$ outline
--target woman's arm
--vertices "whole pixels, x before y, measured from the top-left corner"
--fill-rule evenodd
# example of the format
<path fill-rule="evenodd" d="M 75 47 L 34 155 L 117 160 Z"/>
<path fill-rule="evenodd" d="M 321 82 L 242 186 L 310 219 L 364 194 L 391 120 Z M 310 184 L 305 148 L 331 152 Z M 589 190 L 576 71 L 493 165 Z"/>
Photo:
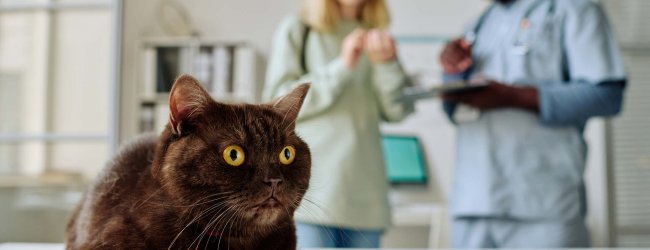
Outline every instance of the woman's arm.
<path fill-rule="evenodd" d="M 397 49 L 395 41 L 389 33 L 385 30 L 373 29 L 368 32 L 365 41 L 365 48 L 372 63 L 372 70 L 371 81 L 375 87 L 377 100 L 381 116 L 384 121 L 400 121 L 414 110 L 414 103 L 400 103 L 395 100 L 403 93 L 403 89 L 407 86 L 409 79 L 403 70 L 397 59 Z"/>
<path fill-rule="evenodd" d="M 382 117 L 386 121 L 400 121 L 414 110 L 414 103 L 401 103 L 395 101 L 398 96 L 403 93 L 403 89 L 407 86 L 409 79 L 396 59 L 392 61 L 384 63 L 377 63 L 373 64 L 373 73 L 372 80 L 376 89 L 378 102 Z"/>

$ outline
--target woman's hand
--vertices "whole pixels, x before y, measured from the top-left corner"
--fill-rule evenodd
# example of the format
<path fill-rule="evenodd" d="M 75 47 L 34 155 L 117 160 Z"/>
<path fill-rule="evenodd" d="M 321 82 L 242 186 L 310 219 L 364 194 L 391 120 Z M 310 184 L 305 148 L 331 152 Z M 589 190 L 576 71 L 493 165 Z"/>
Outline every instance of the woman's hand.
<path fill-rule="evenodd" d="M 357 29 L 348 35 L 344 40 L 342 46 L 341 55 L 345 63 L 349 69 L 353 69 L 356 65 L 363 51 L 364 47 L 364 42 L 366 34 L 366 31 L 362 29 Z"/>
<path fill-rule="evenodd" d="M 374 63 L 383 63 L 391 61 L 396 58 L 396 48 L 395 41 L 387 31 L 383 31 L 378 29 L 374 29 L 369 31 L 366 37 L 365 43 L 365 47 L 368 53 L 370 60 Z"/>
<path fill-rule="evenodd" d="M 440 61 L 442 65 L 444 72 L 450 74 L 457 74 L 465 71 L 471 67 L 473 63 L 472 58 L 472 54 L 471 45 L 464 40 L 458 39 L 447 44 L 440 56 Z"/>

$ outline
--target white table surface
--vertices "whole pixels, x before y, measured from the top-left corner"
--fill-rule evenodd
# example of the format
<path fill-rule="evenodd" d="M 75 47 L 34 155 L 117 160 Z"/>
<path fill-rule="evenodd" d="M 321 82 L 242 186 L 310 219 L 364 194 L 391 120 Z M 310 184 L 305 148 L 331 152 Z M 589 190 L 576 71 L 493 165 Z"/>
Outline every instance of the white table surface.
<path fill-rule="evenodd" d="M 64 250 L 64 244 L 40 243 L 0 243 L 0 250 Z M 611 250 L 615 249 L 618 250 L 633 250 L 646 249 L 650 249 L 650 247 L 646 248 L 636 248 L 632 249 L 618 248 L 592 248 L 587 250 L 606 250 L 604 249 Z M 301 249 L 304 250 L 336 250 L 338 249 L 324 248 L 315 248 L 311 249 Z M 392 250 L 418 250 L 416 249 L 389 249 Z M 563 250 L 561 249 L 543 249 L 546 250 Z M 573 248 L 569 250 L 581 250 Z M 362 249 L 355 249 L 358 250 L 364 250 Z"/>

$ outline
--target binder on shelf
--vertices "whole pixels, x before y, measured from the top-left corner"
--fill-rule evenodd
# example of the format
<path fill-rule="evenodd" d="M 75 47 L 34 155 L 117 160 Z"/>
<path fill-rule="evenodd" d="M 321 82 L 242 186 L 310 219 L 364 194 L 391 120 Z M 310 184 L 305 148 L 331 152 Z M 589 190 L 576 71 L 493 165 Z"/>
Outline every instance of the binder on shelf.
<path fill-rule="evenodd" d="M 256 66 L 255 62 L 256 56 L 255 52 L 252 48 L 246 47 L 238 47 L 235 51 L 233 86 L 233 94 L 236 99 L 248 102 L 254 102 L 255 100 L 256 80 L 255 82 Z"/>
<path fill-rule="evenodd" d="M 144 102 L 141 104 L 140 115 L 140 132 L 153 132 L 154 130 L 156 121 L 155 120 L 155 108 L 156 104 L 152 102 Z"/>
<path fill-rule="evenodd" d="M 213 60 L 214 62 L 213 67 L 214 79 L 210 93 L 218 99 L 225 98 L 229 95 L 230 91 L 229 91 L 231 84 L 231 71 L 232 55 L 231 51 L 228 47 L 224 46 L 220 46 L 215 49 Z"/>
<path fill-rule="evenodd" d="M 179 47 L 156 47 L 156 93 L 168 93 L 171 89 L 173 82 L 177 76 L 183 70 L 181 66 L 183 62 L 181 48 Z"/>
<path fill-rule="evenodd" d="M 193 59 L 195 55 L 192 47 L 184 46 L 183 47 L 179 47 L 179 61 L 177 69 L 177 73 L 174 78 L 175 81 L 176 76 L 177 76 L 183 73 L 188 73 L 194 75 L 196 74 L 193 63 Z"/>
<path fill-rule="evenodd" d="M 208 90 L 212 89 L 214 71 L 212 70 L 214 66 L 213 48 L 206 46 L 202 46 L 199 51 L 199 52 L 194 59 L 193 66 L 194 75 L 204 86 Z"/>
<path fill-rule="evenodd" d="M 145 39 L 142 52 L 140 54 L 143 65 L 139 71 L 142 86 L 138 90 L 139 102 L 142 106 L 146 102 L 157 104 L 168 102 L 168 96 L 174 81 L 179 74 L 186 73 L 191 74 L 199 80 L 215 99 L 226 102 L 255 102 L 257 97 L 258 82 L 256 81 L 257 69 L 257 56 L 255 50 L 244 43 L 211 41 L 191 39 L 158 39 Z M 140 130 L 149 129 L 150 125 L 142 125 Z M 143 112 L 151 112 L 147 110 Z"/>
<path fill-rule="evenodd" d="M 165 103 L 158 103 L 155 107 L 155 125 L 154 130 L 157 134 L 163 131 L 169 120 L 170 114 L 169 109 L 169 105 Z"/>
<path fill-rule="evenodd" d="M 142 96 L 148 98 L 153 98 L 156 94 L 155 85 L 156 87 L 156 49 L 152 48 L 146 48 L 143 53 L 143 59 L 144 63 L 142 71 L 143 76 L 142 81 Z"/>

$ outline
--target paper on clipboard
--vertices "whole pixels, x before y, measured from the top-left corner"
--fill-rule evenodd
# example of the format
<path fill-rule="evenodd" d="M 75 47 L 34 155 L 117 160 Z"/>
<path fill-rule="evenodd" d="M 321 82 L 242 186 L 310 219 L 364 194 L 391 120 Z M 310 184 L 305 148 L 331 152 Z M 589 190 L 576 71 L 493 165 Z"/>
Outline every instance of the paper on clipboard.
<path fill-rule="evenodd" d="M 432 87 L 427 88 L 419 87 L 415 87 L 407 88 L 402 95 L 397 98 L 396 101 L 401 102 L 413 102 L 422 99 L 434 98 L 439 96 L 445 93 L 455 93 L 467 91 L 476 90 L 487 86 L 487 83 L 483 82 L 476 82 L 458 81 L 460 82 L 455 82 L 443 84 Z"/>

